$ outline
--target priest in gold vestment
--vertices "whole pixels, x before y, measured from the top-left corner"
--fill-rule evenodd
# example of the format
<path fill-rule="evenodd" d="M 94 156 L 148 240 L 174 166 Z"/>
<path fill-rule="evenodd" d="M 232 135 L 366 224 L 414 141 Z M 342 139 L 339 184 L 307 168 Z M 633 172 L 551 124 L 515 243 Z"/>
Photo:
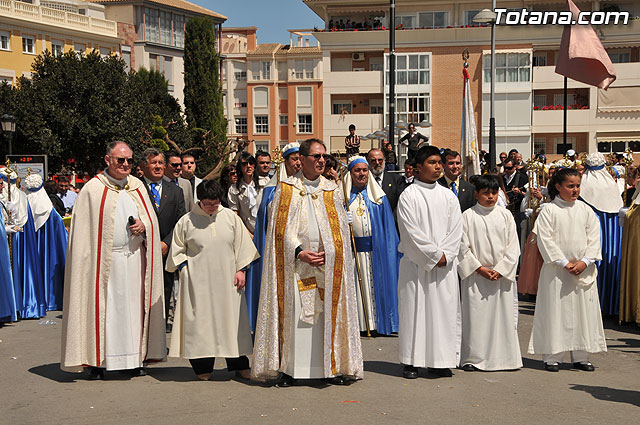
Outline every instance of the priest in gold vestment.
<path fill-rule="evenodd" d="M 634 322 L 640 326 L 640 261 L 638 261 L 638 252 L 640 252 L 640 196 L 637 195 L 640 191 L 637 187 L 632 204 L 626 212 L 624 219 L 621 255 L 621 276 L 620 299 L 620 322 Z"/>
<path fill-rule="evenodd" d="M 265 246 L 260 298 L 257 317 L 252 375 L 255 379 L 268 380 L 281 376 L 280 386 L 294 385 L 296 379 L 324 379 L 333 384 L 343 384 L 363 377 L 363 366 L 354 277 L 354 265 L 342 190 L 337 184 L 322 177 L 324 169 L 326 148 L 319 139 L 302 141 L 299 152 L 302 159 L 302 171 L 282 181 L 276 190 L 270 214 Z"/>

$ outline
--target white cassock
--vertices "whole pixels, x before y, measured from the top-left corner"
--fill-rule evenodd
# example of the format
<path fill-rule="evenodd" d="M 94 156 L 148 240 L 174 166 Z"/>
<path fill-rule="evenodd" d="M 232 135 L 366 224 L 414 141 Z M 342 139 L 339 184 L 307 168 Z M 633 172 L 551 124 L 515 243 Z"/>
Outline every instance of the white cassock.
<path fill-rule="evenodd" d="M 459 360 L 461 331 L 459 289 L 457 267 L 462 230 L 461 212 L 458 200 L 451 190 L 436 183 L 428 184 L 415 179 L 413 184 L 406 188 L 399 198 L 397 212 L 400 241 L 399 249 L 404 255 L 400 263 L 398 283 L 399 339 L 400 363 L 419 367 L 449 368 L 458 366 Z M 436 266 L 444 253 L 447 265 L 441 267 Z"/>
<path fill-rule="evenodd" d="M 372 251 L 367 252 L 358 252 L 357 254 L 367 306 L 369 322 L 369 329 L 373 330 L 377 329 L 377 314 L 375 296 L 372 257 Z M 363 197 L 363 192 L 360 192 L 354 201 L 349 206 L 349 211 L 353 213 L 354 221 L 352 222 L 354 237 L 372 237 L 371 222 L 368 209 Z M 356 276 L 357 299 L 360 328 L 361 331 L 366 331 L 365 317 L 362 302 L 361 288 Z"/>
<path fill-rule="evenodd" d="M 107 289 L 105 328 L 105 365 L 107 370 L 117 370 L 138 368 L 142 366 L 143 359 L 141 354 L 142 350 L 143 311 L 143 281 L 144 277 L 143 258 L 143 236 L 133 236 L 128 229 L 128 217 L 138 218 L 138 208 L 126 190 L 120 190 L 116 204 L 111 266 Z M 113 182 L 122 186 L 127 183 L 127 179 L 120 181 L 110 178 Z"/>
<path fill-rule="evenodd" d="M 515 221 L 509 211 L 496 205 L 490 208 L 477 204 L 462 214 L 463 234 L 460 252 L 458 270 L 461 281 L 462 332 L 461 365 L 470 364 L 482 370 L 508 370 L 523 367 L 517 331 L 517 297 L 515 279 L 520 251 L 519 247 Z M 496 281 L 487 280 L 475 271 L 482 266 L 488 267 L 500 273 L 502 277 Z"/>
<path fill-rule="evenodd" d="M 324 311 L 318 314 L 314 325 L 301 320 L 291 320 L 291 341 L 287 348 L 289 352 L 289 361 L 285 373 L 297 379 L 317 379 L 325 377 L 324 370 Z M 310 250 L 316 252 L 320 251 L 320 244 L 321 240 L 315 210 L 312 201 L 312 195 L 319 193 L 320 177 L 313 182 L 303 177 L 303 182 L 306 192 L 304 203 L 307 210 L 308 224 L 300 224 L 307 227 L 307 234 Z M 296 284 L 295 289 L 293 318 L 299 318 L 302 314 L 302 306 L 299 288 Z M 300 280 L 300 276 L 296 274 L 296 281 Z"/>
<path fill-rule="evenodd" d="M 540 274 L 533 327 L 528 350 L 530 354 L 552 355 L 568 351 L 588 353 L 607 351 L 598 297 L 596 261 L 601 259 L 600 246 L 600 225 L 597 217 L 591 207 L 581 201 L 566 202 L 558 196 L 541 210 L 534 227 L 537 238 L 538 247 L 544 261 Z M 584 260 L 589 266 L 577 277 L 564 269 L 564 263 Z M 586 360 L 584 353 L 579 360 Z"/>
<path fill-rule="evenodd" d="M 214 215 L 206 214 L 197 203 L 191 211 L 179 219 L 174 229 L 170 251 L 167 258 L 166 269 L 170 272 L 177 270 L 180 265 L 186 263 L 179 271 L 180 286 L 170 347 L 170 356 L 191 359 L 209 357 L 234 358 L 252 353 L 252 345 L 247 306 L 244 291 L 238 291 L 234 284 L 235 274 L 259 257 L 250 235 L 239 216 L 229 209 L 220 206 Z"/>

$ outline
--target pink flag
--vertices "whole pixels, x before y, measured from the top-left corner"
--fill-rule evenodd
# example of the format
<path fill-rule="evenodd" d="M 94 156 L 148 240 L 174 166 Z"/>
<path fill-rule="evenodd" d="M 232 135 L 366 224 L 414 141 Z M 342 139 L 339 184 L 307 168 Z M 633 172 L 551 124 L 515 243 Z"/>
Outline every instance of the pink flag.
<path fill-rule="evenodd" d="M 599 87 L 606 90 L 616 79 L 616 72 L 608 55 L 591 25 L 581 25 L 575 24 L 570 26 L 565 26 L 562 37 L 555 72 L 572 79 L 586 84 Z M 572 0 L 567 0 L 567 5 L 573 16 L 573 20 L 577 22 L 580 11 Z"/>

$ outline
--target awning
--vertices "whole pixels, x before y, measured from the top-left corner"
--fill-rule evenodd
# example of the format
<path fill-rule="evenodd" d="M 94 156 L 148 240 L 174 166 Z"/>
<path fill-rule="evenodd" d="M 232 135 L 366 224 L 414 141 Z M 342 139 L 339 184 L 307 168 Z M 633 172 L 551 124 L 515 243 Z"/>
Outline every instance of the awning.
<path fill-rule="evenodd" d="M 607 90 L 598 90 L 597 107 L 597 111 L 610 113 L 615 112 L 631 112 L 640 111 L 640 87 L 636 86 L 630 86 L 626 87 L 611 87 Z"/>

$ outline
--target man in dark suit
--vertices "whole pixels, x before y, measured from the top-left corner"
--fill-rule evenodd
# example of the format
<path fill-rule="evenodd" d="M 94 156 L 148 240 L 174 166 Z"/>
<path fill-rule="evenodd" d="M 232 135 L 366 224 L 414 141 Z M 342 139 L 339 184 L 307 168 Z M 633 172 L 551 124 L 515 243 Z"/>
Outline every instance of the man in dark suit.
<path fill-rule="evenodd" d="M 466 181 L 460 178 L 462 170 L 461 156 L 458 152 L 448 149 L 447 148 L 441 156 L 442 157 L 444 176 L 439 179 L 438 183 L 452 190 L 453 192 L 458 198 L 460 206 L 462 212 L 473 206 L 476 202 L 474 194 L 474 186 Z"/>
<path fill-rule="evenodd" d="M 142 165 L 144 175 L 142 179 L 147 189 L 155 211 L 158 218 L 163 260 L 163 270 L 171 243 L 174 226 L 185 213 L 184 195 L 181 188 L 163 178 L 165 169 L 165 159 L 163 153 L 156 149 L 151 148 L 144 151 L 144 157 Z M 168 318 L 169 306 L 173 290 L 174 274 L 164 271 L 165 318 Z M 171 326 L 167 324 L 167 331 L 170 332 Z"/>
<path fill-rule="evenodd" d="M 509 158 L 503 162 L 504 172 L 502 176 L 507 196 L 509 203 L 507 207 L 514 217 L 517 225 L 519 239 L 521 239 L 521 223 L 524 217 L 520 210 L 522 200 L 524 199 L 526 192 L 524 188 L 528 183 L 528 179 L 527 175 L 517 172 L 514 160 Z"/>
<path fill-rule="evenodd" d="M 166 165 L 164 170 L 165 176 L 164 180 L 170 182 L 179 187 L 183 190 L 183 198 L 186 212 L 190 212 L 194 206 L 194 192 L 190 181 L 181 177 L 182 167 L 182 157 L 174 151 L 169 151 L 166 155 Z"/>
<path fill-rule="evenodd" d="M 397 174 L 385 172 L 385 160 L 384 153 L 379 149 L 371 149 L 367 154 L 367 161 L 369 165 L 369 168 L 376 181 L 382 188 L 386 195 L 392 210 L 395 212 L 399 197 L 404 188 L 402 177 Z"/>

